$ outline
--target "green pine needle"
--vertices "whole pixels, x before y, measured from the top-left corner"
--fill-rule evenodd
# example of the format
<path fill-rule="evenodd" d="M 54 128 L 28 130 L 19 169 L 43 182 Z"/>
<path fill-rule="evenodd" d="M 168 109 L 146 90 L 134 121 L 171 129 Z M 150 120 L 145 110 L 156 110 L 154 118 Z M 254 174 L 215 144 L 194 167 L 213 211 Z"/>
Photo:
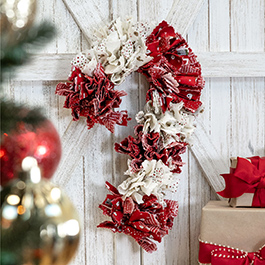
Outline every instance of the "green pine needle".
<path fill-rule="evenodd" d="M 17 129 L 18 124 L 22 122 L 23 122 L 30 125 L 34 128 L 41 122 L 47 119 L 46 118 L 43 114 L 42 114 L 40 109 L 38 108 L 33 109 L 29 109 L 23 105 L 20 105 L 15 103 L 8 100 L 3 100 L 3 98 L 0 102 L 1 107 L 0 112 L 1 110 L 1 135 L 4 133 L 8 133 L 13 130 Z"/>
<path fill-rule="evenodd" d="M 48 42 L 55 36 L 55 29 L 50 23 L 44 22 L 38 26 L 32 27 L 24 32 L 18 35 L 15 44 L 10 45 L 7 34 L 1 35 L 1 69 L 0 80 L 1 84 L 4 81 L 6 73 L 13 73 L 14 68 L 22 65 L 26 63 L 30 58 L 32 52 L 37 50 L 42 47 Z"/>

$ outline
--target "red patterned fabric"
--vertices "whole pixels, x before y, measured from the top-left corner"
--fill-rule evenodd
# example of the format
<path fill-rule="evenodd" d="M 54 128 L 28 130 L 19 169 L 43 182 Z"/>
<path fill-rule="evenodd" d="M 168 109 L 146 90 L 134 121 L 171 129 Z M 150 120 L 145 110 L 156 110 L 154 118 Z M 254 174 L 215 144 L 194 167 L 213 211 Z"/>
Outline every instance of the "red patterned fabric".
<path fill-rule="evenodd" d="M 229 247 L 205 242 L 200 242 L 199 257 L 199 262 L 203 264 L 220 265 L 265 265 L 265 245 L 261 247 L 259 251 L 255 252 L 248 252 Z"/>
<path fill-rule="evenodd" d="M 131 166 L 134 172 L 140 171 L 143 160 L 153 160 L 151 159 L 160 160 L 169 167 L 171 162 L 172 173 L 180 173 L 181 169 L 180 168 L 183 164 L 180 154 L 185 153 L 187 143 L 181 142 L 176 142 L 168 147 L 166 148 L 160 149 L 160 143 L 159 145 L 160 137 L 159 133 L 148 133 L 144 134 L 142 130 L 144 125 L 137 125 L 134 130 L 135 138 L 133 136 L 129 136 L 120 143 L 115 143 L 115 150 L 120 153 L 129 155 L 132 159 Z"/>
<path fill-rule="evenodd" d="M 150 52 L 148 55 L 152 56 L 155 58 L 145 65 L 141 67 L 138 71 L 144 74 L 150 83 L 150 88 L 147 94 L 147 100 L 152 100 L 152 91 L 157 90 L 161 98 L 161 104 L 163 111 L 167 110 L 170 101 L 177 103 L 181 101 L 184 101 L 184 106 L 188 111 L 195 112 L 201 105 L 200 99 L 201 91 L 204 86 L 204 81 L 201 75 L 201 67 L 194 54 L 183 37 L 179 34 L 175 32 L 173 27 L 168 25 L 167 22 L 163 21 L 156 27 L 147 39 L 146 44 Z"/>
<path fill-rule="evenodd" d="M 114 86 L 107 77 L 102 66 L 98 64 L 94 72 L 93 78 L 82 73 L 79 68 L 73 67 L 69 80 L 71 82 L 63 83 L 59 83 L 56 88 L 56 94 L 66 96 L 66 100 L 63 107 L 72 109 L 72 115 L 74 120 L 78 120 L 81 115 L 87 118 L 87 123 L 88 129 L 92 128 L 96 122 L 103 125 L 113 133 L 115 124 L 127 126 L 128 116 L 127 111 L 114 111 L 115 108 L 118 108 L 121 102 L 121 97 L 128 94 L 124 91 L 114 90 Z"/>
<path fill-rule="evenodd" d="M 152 100 L 161 106 L 163 112 L 170 110 L 170 103 L 177 103 L 182 102 L 186 112 L 193 113 L 198 110 L 202 103 L 200 100 L 201 91 L 204 85 L 204 81 L 201 75 L 201 67 L 192 51 L 188 46 L 187 42 L 170 26 L 163 20 L 153 31 L 147 39 L 146 44 L 149 51 L 148 55 L 154 57 L 151 61 L 141 67 L 138 71 L 146 76 L 150 86 L 146 97 L 146 101 Z M 178 212 L 178 205 L 176 201 L 168 200 L 164 200 L 165 205 L 158 202 L 155 195 L 143 196 L 144 203 L 139 204 L 130 197 L 124 198 L 113 185 L 105 183 L 112 194 L 108 194 L 103 203 L 99 206 L 105 215 L 111 217 L 111 221 L 105 221 L 97 227 L 107 228 L 115 232 L 123 233 L 132 236 L 145 251 L 152 252 L 157 249 L 156 245 L 153 241 L 161 242 L 162 237 L 166 235 L 173 225 L 173 221 Z M 115 143 L 115 150 L 120 153 L 127 154 L 132 158 L 129 170 L 136 172 L 140 170 L 145 160 L 161 160 L 169 169 L 172 173 L 181 173 L 180 167 L 183 165 L 180 155 L 186 151 L 187 142 L 172 142 L 169 146 L 164 147 L 159 132 L 143 133 L 143 125 L 137 125 L 134 130 L 135 136 L 128 136 L 120 143 Z"/>
<path fill-rule="evenodd" d="M 254 193 L 252 205 L 254 207 L 265 207 L 265 157 L 261 158 L 257 156 L 255 157 L 250 157 L 249 160 L 243 158 L 237 157 L 237 167 L 234 169 L 232 169 L 230 174 L 222 174 L 225 180 L 226 184 L 226 188 L 222 191 L 217 193 L 220 195 L 227 198 L 233 198 L 238 197 L 246 193 Z"/>
<path fill-rule="evenodd" d="M 130 197 L 124 199 L 116 188 L 107 183 L 107 187 L 111 192 L 100 206 L 104 214 L 110 216 L 113 220 L 101 223 L 99 227 L 109 228 L 114 232 L 122 232 L 132 236 L 148 253 L 157 249 L 153 240 L 160 242 L 162 237 L 172 228 L 173 220 L 177 215 L 178 209 L 177 201 L 163 200 L 164 193 L 160 184 L 167 178 L 165 189 L 169 189 L 177 183 L 170 183 L 172 173 L 180 173 L 183 163 L 180 155 L 185 152 L 188 140 L 194 129 L 193 121 L 194 117 L 193 113 L 197 111 L 202 104 L 200 100 L 201 91 L 204 86 L 204 81 L 201 75 L 201 67 L 194 54 L 183 37 L 163 20 L 146 39 L 146 46 L 143 38 L 135 51 L 131 42 L 125 43 L 123 38 L 118 37 L 117 48 L 116 44 L 107 46 L 105 36 L 91 48 L 96 53 L 92 56 L 90 50 L 87 55 L 77 56 L 72 63 L 81 67 L 88 75 L 84 74 L 79 68 L 73 67 L 68 82 L 58 84 L 56 88 L 56 94 L 67 97 L 63 107 L 72 109 L 73 120 L 78 120 L 80 116 L 86 117 L 88 129 L 92 128 L 96 122 L 105 126 L 113 133 L 115 124 L 126 125 L 129 119 L 126 111 L 115 111 L 120 105 L 122 96 L 127 94 L 123 91 L 114 90 L 114 85 L 110 80 L 119 85 L 129 73 L 126 69 L 130 69 L 130 72 L 140 66 L 138 71 L 147 77 L 150 84 L 145 100 L 155 102 L 152 106 L 154 110 L 154 122 L 160 122 L 156 116 L 160 115 L 168 110 L 172 111 L 164 115 L 166 125 L 172 129 L 172 134 L 162 131 L 162 133 L 156 132 L 143 133 L 143 125 L 136 126 L 134 132 L 136 136 L 128 136 L 120 143 L 115 144 L 115 151 L 131 156 L 131 160 L 128 171 L 137 172 L 142 168 L 142 163 L 146 160 L 156 160 L 164 163 L 165 173 L 159 173 L 159 179 L 152 180 L 152 185 L 157 186 L 158 192 L 162 194 L 161 205 L 153 194 L 143 196 L 144 203 L 138 204 Z M 119 18 L 109 27 L 110 35 L 115 24 L 117 34 L 127 27 L 132 28 L 130 20 L 121 23 Z M 133 31 L 134 37 L 140 35 L 145 38 L 146 27 L 138 24 L 139 31 Z M 102 60 L 105 69 L 98 63 L 95 70 L 94 63 Z M 115 54 L 108 52 L 108 59 L 105 58 L 105 51 L 115 50 Z M 124 63 L 124 56 L 132 58 Z M 138 62 L 133 65 L 131 59 Z M 178 106 L 171 104 L 181 102 Z M 170 109 L 173 105 L 175 110 Z M 152 179 L 157 175 L 153 174 Z"/>
<path fill-rule="evenodd" d="M 170 200 L 165 200 L 165 207 L 158 203 L 157 198 L 153 195 L 143 197 L 144 203 L 138 204 L 129 197 L 123 200 L 122 196 L 114 186 L 107 182 L 106 181 L 106 186 L 112 194 L 108 194 L 103 203 L 99 206 L 102 210 L 104 214 L 111 217 L 112 221 L 106 221 L 98 225 L 98 227 L 111 229 L 114 232 L 124 233 L 133 237 L 144 250 L 150 253 L 157 249 L 156 244 L 151 240 L 161 242 L 162 237 L 164 237 L 172 227 L 174 218 L 178 215 L 178 202 Z"/>

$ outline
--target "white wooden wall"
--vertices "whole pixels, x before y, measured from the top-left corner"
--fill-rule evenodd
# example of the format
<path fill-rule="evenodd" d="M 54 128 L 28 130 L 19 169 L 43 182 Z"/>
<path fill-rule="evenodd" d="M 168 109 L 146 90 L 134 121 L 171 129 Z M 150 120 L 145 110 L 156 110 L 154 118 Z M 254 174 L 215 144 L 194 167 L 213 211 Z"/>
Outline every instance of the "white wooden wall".
<path fill-rule="evenodd" d="M 15 81 L 11 81 L 6 92 L 9 97 L 18 102 L 24 102 L 31 106 L 42 106 L 62 136 L 64 153 L 60 168 L 53 180 L 65 189 L 78 209 L 83 225 L 82 236 L 79 250 L 71 265 L 87 264 L 98 265 L 141 265 L 162 265 L 167 264 L 190 265 L 197 264 L 198 242 L 201 208 L 211 199 L 216 199 L 215 193 L 208 184 L 198 162 L 190 151 L 182 156 L 186 164 L 180 177 L 181 181 L 178 193 L 170 196 L 180 203 L 179 215 L 170 234 L 164 238 L 156 253 L 147 254 L 130 238 L 120 234 L 116 235 L 107 230 L 97 229 L 96 225 L 105 219 L 98 206 L 105 198 L 107 192 L 103 182 L 108 181 L 117 186 L 124 178 L 123 173 L 126 169 L 126 156 L 114 152 L 113 147 L 114 142 L 118 142 L 133 132 L 134 120 L 130 122 L 128 127 L 116 127 L 115 136 L 101 126 L 96 126 L 82 136 L 86 130 L 84 120 L 73 124 L 69 110 L 61 108 L 65 99 L 54 94 L 57 81 L 49 81 L 44 77 L 38 81 L 18 81 L 24 80 L 21 76 Z M 221 67 L 225 74 L 218 72 L 215 77 L 206 78 L 206 84 L 202 97 L 205 104 L 205 111 L 200 119 L 220 155 L 212 159 L 218 164 L 219 159 L 225 161 L 227 169 L 230 156 L 240 156 L 265 155 L 265 84 L 264 80 L 265 62 L 258 61 L 258 56 L 249 52 L 260 53 L 264 52 L 264 0 L 207 0 L 203 5 L 194 23 L 189 29 L 186 37 L 190 45 L 196 53 L 209 52 L 246 52 L 250 63 L 246 62 L 235 64 L 239 70 L 244 69 L 248 77 L 232 77 L 236 71 L 231 67 Z M 87 29 L 91 29 L 100 21 L 109 21 L 114 18 L 131 15 L 137 20 L 158 23 L 167 17 L 174 1 L 176 9 L 179 0 L 124 0 L 84 1 L 90 4 L 82 5 L 83 1 L 72 0 L 72 3 L 87 11 Z M 39 0 L 38 21 L 47 18 L 58 28 L 58 37 L 40 52 L 46 54 L 78 53 L 89 45 L 62 0 Z M 134 117 L 137 111 L 143 108 L 147 84 L 143 77 L 134 72 L 119 89 L 127 90 L 128 95 L 123 101 L 121 109 L 128 109 L 130 117 Z M 41 72 L 45 67 L 45 59 L 34 64 L 32 75 L 34 80 L 38 79 L 33 72 Z M 71 156 L 71 150 L 79 141 L 83 141 L 83 146 L 77 156 Z M 60 71 L 69 67 L 59 62 L 53 54 L 50 58 L 54 58 L 54 68 Z M 67 136 L 75 129 L 76 134 L 66 143 Z M 62 167 L 68 163 L 72 163 L 70 170 Z M 91 11 L 100 9 L 98 17 Z M 213 67 L 217 68 L 218 58 Z M 207 169 L 207 161 L 203 161 L 203 162 Z M 178 25 L 174 24 L 175 29 L 178 30 Z M 188 9 L 185 14 L 189 16 Z M 65 77 L 69 76 L 67 71 Z M 71 131 L 66 129 L 71 127 Z"/>

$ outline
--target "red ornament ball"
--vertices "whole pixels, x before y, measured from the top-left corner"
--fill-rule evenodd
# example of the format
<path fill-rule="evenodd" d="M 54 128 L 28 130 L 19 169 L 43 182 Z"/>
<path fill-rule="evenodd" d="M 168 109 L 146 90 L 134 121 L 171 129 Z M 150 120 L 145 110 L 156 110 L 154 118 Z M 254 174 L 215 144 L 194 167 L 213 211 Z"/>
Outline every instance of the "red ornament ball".
<path fill-rule="evenodd" d="M 23 159 L 27 156 L 32 156 L 37 159 L 39 167 L 42 171 L 42 176 L 48 179 L 52 177 L 59 163 L 61 156 L 61 145 L 60 138 L 53 124 L 48 120 L 44 120 L 34 126 L 23 122 L 17 124 L 17 128 L 9 133 L 5 133 L 2 135 L 0 152 L 1 172 L 1 186 L 3 186 L 12 179 L 16 178 L 19 171 L 21 171 L 21 164 Z"/>

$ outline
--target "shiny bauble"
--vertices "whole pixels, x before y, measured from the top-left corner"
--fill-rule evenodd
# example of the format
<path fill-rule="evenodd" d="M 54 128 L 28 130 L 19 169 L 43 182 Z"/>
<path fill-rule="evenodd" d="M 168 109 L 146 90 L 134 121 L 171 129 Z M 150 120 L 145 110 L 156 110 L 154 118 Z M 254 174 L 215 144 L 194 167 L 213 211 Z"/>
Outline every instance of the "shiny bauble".
<path fill-rule="evenodd" d="M 40 176 L 40 172 L 37 167 L 29 172 L 21 173 L 19 177 L 4 187 L 1 193 L 1 260 L 0 264 L 5 265 L 25 264 L 30 265 L 64 265 L 68 263 L 75 253 L 78 246 L 80 234 L 80 226 L 76 211 L 73 205 L 65 194 L 59 188 Z"/>
<path fill-rule="evenodd" d="M 1 33 L 6 32 L 10 33 L 9 34 L 11 38 L 13 34 L 13 33 L 17 31 L 21 31 L 30 27 L 35 17 L 36 5 L 36 0 L 1 0 Z"/>
<path fill-rule="evenodd" d="M 48 119 L 40 122 L 35 126 L 22 122 L 18 124 L 14 130 L 9 133 L 5 133 L 2 135 L 0 151 L 1 175 L 1 185 L 4 186 L 11 180 L 17 177 L 17 172 L 21 172 L 21 161 L 27 156 L 31 156 L 37 159 L 38 164 L 42 171 L 42 176 L 49 179 L 54 173 L 59 163 L 61 156 L 61 144 L 59 136 L 53 124 Z"/>

